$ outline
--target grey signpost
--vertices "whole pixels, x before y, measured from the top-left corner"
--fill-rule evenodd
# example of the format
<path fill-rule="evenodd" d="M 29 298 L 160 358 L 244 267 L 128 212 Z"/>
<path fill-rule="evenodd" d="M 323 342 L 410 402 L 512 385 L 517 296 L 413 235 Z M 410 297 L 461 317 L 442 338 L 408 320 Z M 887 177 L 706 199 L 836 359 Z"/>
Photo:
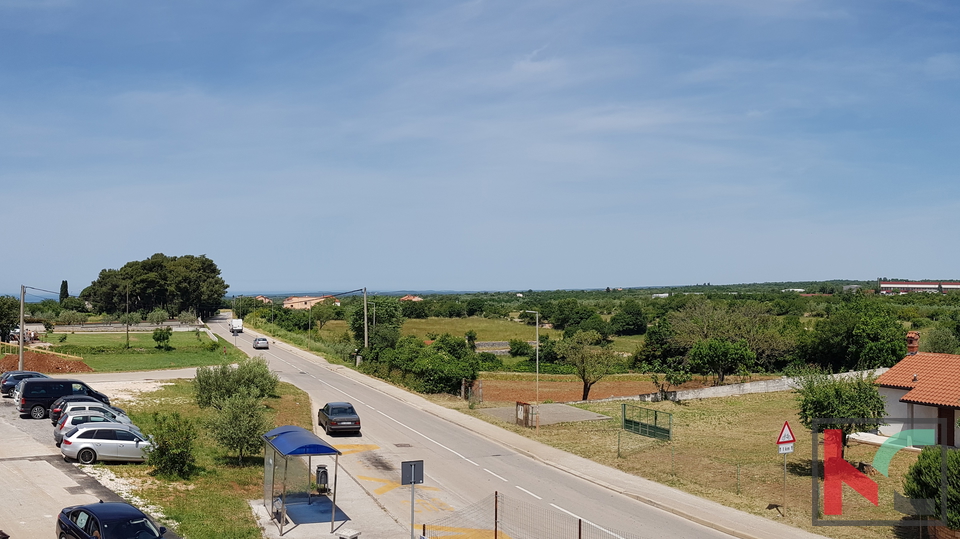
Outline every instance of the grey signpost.
<path fill-rule="evenodd" d="M 423 484 L 423 460 L 416 461 L 405 461 L 401 463 L 401 485 L 411 485 L 411 539 L 416 539 L 415 522 L 415 484 Z"/>

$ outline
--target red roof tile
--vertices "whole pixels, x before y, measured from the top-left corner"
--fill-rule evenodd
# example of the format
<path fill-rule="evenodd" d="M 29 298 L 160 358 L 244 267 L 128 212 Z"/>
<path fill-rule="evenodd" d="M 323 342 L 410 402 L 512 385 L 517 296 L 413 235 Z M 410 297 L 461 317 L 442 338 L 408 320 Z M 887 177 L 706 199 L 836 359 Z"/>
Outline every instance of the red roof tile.
<path fill-rule="evenodd" d="M 899 400 L 903 402 L 935 406 L 944 406 L 960 408 L 960 355 L 920 352 L 906 357 L 876 379 L 876 383 L 884 387 L 907 389 L 911 390 Z"/>

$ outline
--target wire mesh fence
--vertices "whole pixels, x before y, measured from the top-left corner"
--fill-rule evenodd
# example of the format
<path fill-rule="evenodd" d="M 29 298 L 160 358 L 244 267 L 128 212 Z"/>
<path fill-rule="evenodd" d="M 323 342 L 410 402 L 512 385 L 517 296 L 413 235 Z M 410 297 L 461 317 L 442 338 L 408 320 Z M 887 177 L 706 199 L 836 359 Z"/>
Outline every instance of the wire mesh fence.
<path fill-rule="evenodd" d="M 513 498 L 498 492 L 480 501 L 457 511 L 442 519 L 422 526 L 422 537 L 433 538 L 454 537 L 472 539 L 640 539 L 637 535 L 602 527 L 558 510 L 551 509 Z"/>

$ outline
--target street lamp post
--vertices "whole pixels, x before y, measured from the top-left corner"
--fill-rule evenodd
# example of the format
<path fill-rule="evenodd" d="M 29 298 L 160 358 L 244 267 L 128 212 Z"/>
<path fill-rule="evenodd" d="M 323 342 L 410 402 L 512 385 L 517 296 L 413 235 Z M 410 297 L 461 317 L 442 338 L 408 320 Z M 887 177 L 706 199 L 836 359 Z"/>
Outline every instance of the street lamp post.
<path fill-rule="evenodd" d="M 539 412 L 539 339 L 539 317 L 540 313 L 538 311 L 526 310 L 527 313 L 535 313 L 536 317 L 536 399 L 535 403 L 536 417 L 536 431 L 538 434 L 540 421 Z"/>

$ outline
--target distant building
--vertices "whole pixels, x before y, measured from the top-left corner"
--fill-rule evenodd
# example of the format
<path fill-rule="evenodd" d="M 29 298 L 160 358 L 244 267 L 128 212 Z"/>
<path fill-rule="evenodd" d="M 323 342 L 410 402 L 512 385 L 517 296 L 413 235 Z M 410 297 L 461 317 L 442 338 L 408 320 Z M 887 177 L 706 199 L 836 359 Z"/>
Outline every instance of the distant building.
<path fill-rule="evenodd" d="M 805 289 L 784 289 L 780 291 L 783 293 L 792 292 L 801 293 L 805 292 Z"/>
<path fill-rule="evenodd" d="M 397 301 L 411 301 L 416 302 L 423 301 L 423 298 L 413 295 L 407 295 L 402 297 Z"/>
<path fill-rule="evenodd" d="M 288 309 L 303 310 L 309 309 L 313 306 L 319 303 L 323 303 L 329 300 L 336 306 L 340 306 L 340 300 L 331 295 L 319 296 L 321 297 L 309 296 L 293 296 L 286 298 L 283 302 L 283 307 Z"/>
<path fill-rule="evenodd" d="M 960 282 L 934 281 L 910 282 L 912 281 L 878 281 L 878 291 L 882 294 L 904 294 L 914 292 L 937 293 L 945 293 L 949 291 L 953 291 L 960 290 Z"/>
<path fill-rule="evenodd" d="M 669 293 L 659 293 L 657 294 L 652 294 L 651 297 L 654 298 L 667 298 L 669 297 Z"/>
<path fill-rule="evenodd" d="M 274 302 L 271 299 L 267 297 L 262 295 L 259 295 L 254 298 L 264 303 L 270 304 Z"/>

